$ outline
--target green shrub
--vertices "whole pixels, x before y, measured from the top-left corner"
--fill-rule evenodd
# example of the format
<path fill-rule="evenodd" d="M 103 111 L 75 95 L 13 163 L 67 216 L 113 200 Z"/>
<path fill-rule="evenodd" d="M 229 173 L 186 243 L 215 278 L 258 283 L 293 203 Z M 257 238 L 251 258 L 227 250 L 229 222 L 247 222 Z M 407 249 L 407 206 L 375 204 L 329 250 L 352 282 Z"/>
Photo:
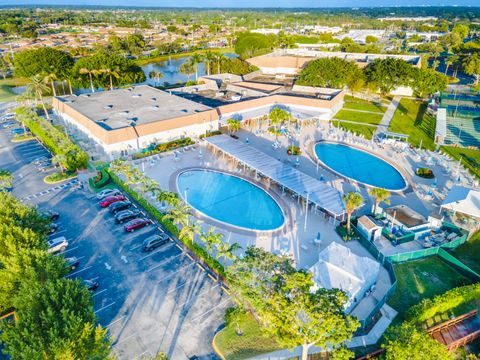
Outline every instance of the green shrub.
<path fill-rule="evenodd" d="M 420 177 L 430 179 L 435 177 L 432 170 L 428 168 L 417 168 L 416 171 L 416 175 Z"/>
<path fill-rule="evenodd" d="M 44 178 L 44 182 L 49 183 L 53 183 L 58 182 L 69 179 L 74 177 L 75 175 L 74 173 L 70 172 L 58 173 L 56 172 L 48 175 Z"/>
<path fill-rule="evenodd" d="M 461 305 L 471 302 L 476 301 L 480 299 L 480 283 L 473 284 L 454 288 L 440 295 L 435 296 L 433 299 L 424 299 L 418 304 L 412 307 L 407 311 L 406 318 L 410 321 L 415 323 L 427 321 L 427 320 L 432 318 L 438 314 L 442 314 L 452 310 Z"/>
<path fill-rule="evenodd" d="M 185 138 L 171 141 L 166 143 L 162 143 L 155 146 L 151 148 L 146 149 L 140 153 L 134 154 L 133 159 L 139 159 L 154 155 L 160 153 L 177 149 L 186 146 L 194 144 L 194 142 L 191 138 L 187 137 Z"/>
<path fill-rule="evenodd" d="M 97 171 L 97 175 L 93 180 L 93 187 L 94 187 L 98 189 L 103 187 L 107 184 L 108 184 L 110 180 L 110 176 L 106 169 L 104 168 L 101 169 Z"/>
<path fill-rule="evenodd" d="M 208 137 L 219 135 L 223 134 L 222 133 L 220 130 L 216 130 L 214 131 L 209 131 L 205 134 L 202 134 L 198 137 L 201 139 Z"/>
<path fill-rule="evenodd" d="M 288 147 L 287 152 L 288 155 L 301 155 L 302 151 L 301 153 L 300 147 L 299 147 L 295 145 L 292 145 Z"/>

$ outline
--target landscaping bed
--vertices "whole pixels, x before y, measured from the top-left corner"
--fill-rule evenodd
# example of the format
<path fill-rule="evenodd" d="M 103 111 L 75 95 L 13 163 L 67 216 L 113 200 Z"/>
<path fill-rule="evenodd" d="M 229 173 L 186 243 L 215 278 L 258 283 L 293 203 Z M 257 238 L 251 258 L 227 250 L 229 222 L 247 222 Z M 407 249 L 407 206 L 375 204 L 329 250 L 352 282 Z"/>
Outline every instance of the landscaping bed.
<path fill-rule="evenodd" d="M 187 137 L 185 138 L 171 141 L 166 143 L 162 143 L 144 150 L 140 153 L 133 154 L 133 159 L 139 159 L 151 156 L 160 153 L 177 149 L 186 146 L 194 144 L 194 142 L 191 138 Z"/>
<path fill-rule="evenodd" d="M 432 179 L 435 178 L 433 171 L 431 169 L 422 167 L 423 168 L 417 168 L 415 172 L 416 175 L 420 177 L 428 179 Z"/>
<path fill-rule="evenodd" d="M 62 182 L 76 177 L 75 173 L 70 172 L 58 173 L 56 172 L 48 175 L 43 179 L 45 183 L 49 184 L 53 184 Z"/>

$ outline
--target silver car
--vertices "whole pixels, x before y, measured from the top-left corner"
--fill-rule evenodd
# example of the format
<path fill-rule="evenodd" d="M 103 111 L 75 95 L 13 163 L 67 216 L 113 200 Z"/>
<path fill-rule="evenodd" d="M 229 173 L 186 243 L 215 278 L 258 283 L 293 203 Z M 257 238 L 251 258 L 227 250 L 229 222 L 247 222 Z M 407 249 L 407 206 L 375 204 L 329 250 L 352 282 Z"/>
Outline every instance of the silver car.
<path fill-rule="evenodd" d="M 109 196 L 114 196 L 119 195 L 122 193 L 117 189 L 107 189 L 100 191 L 96 196 L 97 200 L 101 200 Z"/>

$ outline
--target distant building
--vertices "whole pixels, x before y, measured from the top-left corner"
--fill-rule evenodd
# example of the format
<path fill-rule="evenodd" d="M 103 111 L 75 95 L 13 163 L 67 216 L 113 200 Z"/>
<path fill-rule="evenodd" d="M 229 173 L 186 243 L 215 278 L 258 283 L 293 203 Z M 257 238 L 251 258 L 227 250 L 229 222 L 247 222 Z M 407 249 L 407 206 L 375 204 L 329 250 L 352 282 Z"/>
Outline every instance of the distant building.
<path fill-rule="evenodd" d="M 278 29 L 273 29 L 261 28 L 259 29 L 255 29 L 250 31 L 250 32 L 255 33 L 263 34 L 264 35 L 269 35 L 271 34 L 275 35 L 279 35 L 277 34 L 282 30 Z"/>
<path fill-rule="evenodd" d="M 412 22 L 423 22 L 434 21 L 438 20 L 438 17 L 430 16 L 420 17 L 422 16 L 416 17 L 395 17 L 391 16 L 393 17 L 383 17 L 378 19 L 378 20 L 383 21 L 393 21 Z"/>
<path fill-rule="evenodd" d="M 378 38 L 379 40 L 385 38 L 387 34 L 385 30 L 363 29 L 359 30 L 351 30 L 345 34 L 337 35 L 333 37 L 342 40 L 345 38 L 349 38 L 353 40 L 355 42 L 359 44 L 366 44 L 366 40 L 368 36 L 372 36 Z"/>

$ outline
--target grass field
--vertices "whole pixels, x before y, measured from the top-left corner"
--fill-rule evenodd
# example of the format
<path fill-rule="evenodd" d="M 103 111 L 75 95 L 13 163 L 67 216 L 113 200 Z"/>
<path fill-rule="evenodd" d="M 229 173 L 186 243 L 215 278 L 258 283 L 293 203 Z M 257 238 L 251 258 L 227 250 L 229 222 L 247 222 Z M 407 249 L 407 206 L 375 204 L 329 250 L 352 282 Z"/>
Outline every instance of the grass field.
<path fill-rule="evenodd" d="M 283 348 L 270 337 L 264 337 L 257 322 L 251 314 L 248 313 L 243 316 L 239 322 L 240 329 L 242 330 L 243 334 L 241 337 L 236 334 L 236 326 L 232 324 L 221 330 L 215 338 L 215 344 L 225 357 L 228 360 L 236 360 L 245 359 L 264 353 L 266 353 Z"/>
<path fill-rule="evenodd" d="M 361 112 L 353 110 L 342 109 L 335 115 L 335 119 L 352 121 L 360 123 L 364 123 L 378 125 L 381 121 L 383 114 L 377 114 Z"/>
<path fill-rule="evenodd" d="M 386 107 L 369 101 L 349 96 L 345 96 L 344 99 L 345 102 L 343 108 L 346 109 L 362 110 L 364 111 L 379 112 L 383 113 L 386 111 Z"/>
<path fill-rule="evenodd" d="M 364 135 L 366 139 L 371 139 L 377 127 L 375 126 L 371 126 L 367 125 L 350 123 L 346 122 L 338 121 L 332 121 L 333 125 L 349 131 Z"/>
<path fill-rule="evenodd" d="M 14 101 L 17 95 L 11 89 L 12 87 L 25 85 L 28 81 L 24 79 L 20 79 L 6 78 L 8 79 L 4 79 L 0 80 L 0 102 L 7 102 Z"/>
<path fill-rule="evenodd" d="M 459 160 L 462 156 L 462 164 L 470 170 L 470 172 L 480 178 L 480 150 L 476 150 L 446 146 L 442 146 L 441 150 L 446 153 L 455 160 Z"/>
<path fill-rule="evenodd" d="M 479 274 L 480 274 L 480 229 L 465 243 L 460 246 L 451 252 L 453 256 L 457 257 L 461 261 L 468 266 L 473 270 Z"/>
<path fill-rule="evenodd" d="M 422 148 L 426 148 L 432 150 L 436 147 L 434 143 L 435 121 L 434 117 L 426 113 L 427 107 L 427 102 L 419 101 L 412 99 L 402 98 L 391 122 L 388 130 L 392 132 L 400 133 L 409 135 L 408 142 L 417 148 L 422 141 Z"/>
<path fill-rule="evenodd" d="M 443 293 L 452 288 L 471 283 L 470 281 L 436 256 L 432 256 L 427 258 L 394 265 L 394 269 L 397 277 L 397 287 L 395 293 L 387 303 L 398 311 L 400 320 L 406 311 L 412 306 L 418 304 L 423 298 L 430 298 Z"/>

